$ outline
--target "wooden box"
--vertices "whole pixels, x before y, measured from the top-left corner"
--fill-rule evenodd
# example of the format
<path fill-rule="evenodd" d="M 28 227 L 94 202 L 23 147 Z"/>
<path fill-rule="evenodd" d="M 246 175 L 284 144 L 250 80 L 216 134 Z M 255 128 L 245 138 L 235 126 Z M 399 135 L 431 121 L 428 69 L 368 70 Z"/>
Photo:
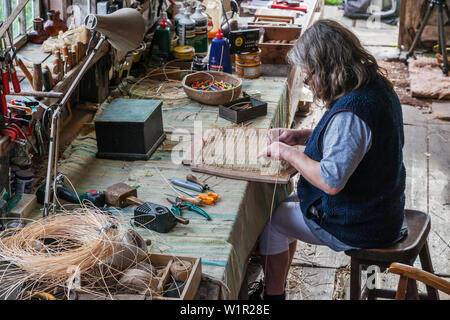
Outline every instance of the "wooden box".
<path fill-rule="evenodd" d="M 111 296 L 109 295 L 95 295 L 78 292 L 78 300 L 153 300 L 193 300 L 200 284 L 202 271 L 201 270 L 201 258 L 188 257 L 167 255 L 163 254 L 152 254 L 148 254 L 148 258 L 153 266 L 157 268 L 160 267 L 164 267 L 164 271 L 159 281 L 158 288 L 163 288 L 171 278 L 170 266 L 173 262 L 182 260 L 192 262 L 192 268 L 189 273 L 185 282 L 184 288 L 179 298 L 173 298 L 161 296 L 149 296 L 137 294 L 116 294 Z"/>
<path fill-rule="evenodd" d="M 162 101 L 157 100 L 137 99 L 129 99 L 119 98 L 112 101 L 108 107 L 95 119 L 95 128 L 98 148 L 97 157 L 102 158 L 124 160 L 147 160 L 162 142 L 165 138 L 165 134 L 163 129 L 162 110 Z"/>
<path fill-rule="evenodd" d="M 287 53 L 293 48 L 295 40 L 299 38 L 301 34 L 301 27 L 264 27 L 264 34 L 260 36 L 259 47 L 261 50 L 261 62 L 264 64 L 287 64 Z M 270 43 L 269 41 L 279 41 L 280 43 Z M 287 41 L 287 43 L 282 43 L 280 41 Z"/>
<path fill-rule="evenodd" d="M 257 117 L 267 115 L 267 103 L 250 97 L 246 97 L 239 99 L 235 100 L 228 103 L 219 105 L 219 116 L 230 121 L 234 123 L 240 123 Z M 234 110 L 229 108 L 237 104 L 244 104 L 248 103 L 252 106 L 247 109 L 240 109 Z"/>

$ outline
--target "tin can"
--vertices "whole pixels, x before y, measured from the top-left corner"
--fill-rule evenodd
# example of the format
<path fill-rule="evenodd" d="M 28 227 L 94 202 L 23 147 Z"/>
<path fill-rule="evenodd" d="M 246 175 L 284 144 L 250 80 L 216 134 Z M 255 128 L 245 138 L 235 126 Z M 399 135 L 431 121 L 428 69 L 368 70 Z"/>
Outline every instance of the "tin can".
<path fill-rule="evenodd" d="M 195 52 L 193 47 L 191 46 L 176 46 L 178 47 L 174 47 L 173 54 L 176 59 L 184 59 L 191 60 L 193 57 Z"/>
<path fill-rule="evenodd" d="M 260 68 L 261 66 L 261 62 L 254 64 L 243 64 L 236 62 L 236 75 L 237 75 L 242 78 L 251 79 L 257 78 L 261 76 L 261 72 Z"/>
<path fill-rule="evenodd" d="M 242 65 L 253 65 L 260 64 L 261 62 L 261 51 L 259 48 L 257 52 L 248 52 L 236 54 L 236 63 L 238 63 Z"/>
<path fill-rule="evenodd" d="M 16 194 L 31 194 L 32 188 L 32 183 L 34 175 L 33 174 L 30 170 L 20 170 L 16 172 Z"/>

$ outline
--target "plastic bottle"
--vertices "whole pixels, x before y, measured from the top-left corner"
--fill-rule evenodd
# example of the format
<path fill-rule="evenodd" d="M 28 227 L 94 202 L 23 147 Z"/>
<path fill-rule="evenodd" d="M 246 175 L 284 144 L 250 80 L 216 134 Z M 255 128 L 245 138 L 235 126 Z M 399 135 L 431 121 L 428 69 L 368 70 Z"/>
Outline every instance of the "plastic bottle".
<path fill-rule="evenodd" d="M 186 13 L 179 19 L 178 24 L 177 32 L 179 39 L 179 45 L 182 46 L 190 46 L 194 47 L 195 45 L 195 23 Z"/>
<path fill-rule="evenodd" d="M 206 2 L 204 2 L 205 8 L 206 6 L 205 12 L 211 19 L 212 25 L 212 29 L 208 31 L 208 38 L 214 38 L 220 27 L 220 22 L 221 10 L 220 1 L 218 0 L 206 0 Z"/>
<path fill-rule="evenodd" d="M 195 53 L 206 53 L 208 49 L 207 26 L 208 22 L 208 18 L 206 14 L 202 13 L 202 8 L 198 5 L 195 11 L 191 18 L 195 23 Z"/>
<path fill-rule="evenodd" d="M 164 18 L 166 22 L 166 23 L 170 30 L 171 34 L 171 39 L 172 37 L 172 35 L 175 30 L 174 26 L 170 20 L 167 16 L 167 12 L 163 11 L 165 12 L 162 12 L 159 20 L 158 21 L 158 25 L 159 23 L 160 25 Z"/>
<path fill-rule="evenodd" d="M 222 34 L 219 28 L 216 37 L 212 40 L 211 44 L 209 56 L 209 71 L 220 71 L 224 72 L 231 73 L 231 68 L 229 48 L 229 44 L 226 38 L 224 38 Z"/>
<path fill-rule="evenodd" d="M 174 21 L 175 31 L 177 34 L 178 36 L 178 23 L 182 16 L 184 16 L 185 10 L 184 6 L 181 6 L 179 9 L 178 13 L 173 17 Z"/>
<path fill-rule="evenodd" d="M 169 58 L 171 42 L 170 39 L 170 30 L 168 24 L 167 26 L 166 18 L 163 18 L 161 22 L 155 31 L 151 45 L 150 50 L 152 58 L 156 58 L 160 60 L 166 60 Z"/>

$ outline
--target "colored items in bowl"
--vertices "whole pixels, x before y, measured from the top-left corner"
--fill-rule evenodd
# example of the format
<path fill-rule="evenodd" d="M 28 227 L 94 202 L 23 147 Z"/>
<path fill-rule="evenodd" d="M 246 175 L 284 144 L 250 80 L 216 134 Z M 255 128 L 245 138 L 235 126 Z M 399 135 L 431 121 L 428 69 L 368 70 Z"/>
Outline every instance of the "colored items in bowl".
<path fill-rule="evenodd" d="M 215 80 L 214 81 L 208 80 L 204 80 L 206 81 L 195 81 L 190 85 L 192 89 L 194 89 L 204 91 L 208 90 L 213 91 L 218 91 L 230 89 L 234 88 L 234 85 L 224 82 L 223 80 L 219 81 Z"/>

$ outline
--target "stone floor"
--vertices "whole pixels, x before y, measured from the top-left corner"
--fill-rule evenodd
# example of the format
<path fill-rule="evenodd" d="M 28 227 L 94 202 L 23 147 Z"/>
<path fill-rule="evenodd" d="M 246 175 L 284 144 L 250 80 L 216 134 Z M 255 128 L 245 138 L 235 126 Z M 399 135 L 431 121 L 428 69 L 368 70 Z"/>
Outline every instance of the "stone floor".
<path fill-rule="evenodd" d="M 450 278 L 450 202 L 449 178 L 450 170 L 450 122 L 434 119 L 430 109 L 421 109 L 405 105 L 403 109 L 405 129 L 404 161 L 407 172 L 407 208 L 419 210 L 430 213 L 432 221 L 432 228 L 428 238 L 432 259 L 436 274 Z M 348 299 L 349 275 L 349 258 L 343 253 L 337 253 L 326 247 L 316 246 L 302 243 L 298 243 L 294 260 L 289 273 L 287 284 L 287 299 L 320 300 L 341 299 Z M 400 51 L 396 47 L 398 32 L 397 26 L 372 23 L 362 20 L 354 21 L 343 16 L 343 11 L 334 6 L 325 6 L 324 18 L 334 19 L 349 27 L 358 36 L 365 47 L 379 59 L 394 59 L 399 57 Z M 316 125 L 324 110 L 313 104 L 307 117 L 296 119 L 296 128 L 312 128 Z M 249 283 L 262 277 L 260 265 L 256 261 L 249 265 Z M 390 274 L 381 274 L 382 286 L 395 289 L 398 282 L 398 277 Z M 450 299 L 450 297 L 441 294 L 441 299 Z M 418 288 L 424 290 L 422 286 Z"/>

